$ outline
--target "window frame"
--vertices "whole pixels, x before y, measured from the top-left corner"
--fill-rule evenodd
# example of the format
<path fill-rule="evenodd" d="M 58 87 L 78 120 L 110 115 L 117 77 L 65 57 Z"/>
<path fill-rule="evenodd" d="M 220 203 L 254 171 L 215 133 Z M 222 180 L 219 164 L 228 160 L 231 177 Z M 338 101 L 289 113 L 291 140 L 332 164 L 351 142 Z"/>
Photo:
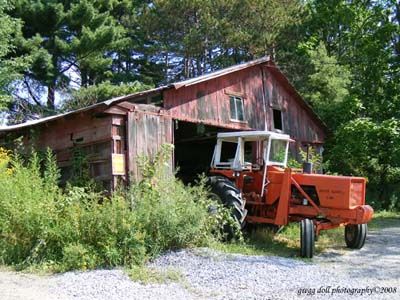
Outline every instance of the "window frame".
<path fill-rule="evenodd" d="M 243 96 L 233 95 L 229 95 L 230 121 L 234 122 L 247 123 L 245 112 L 244 98 Z M 239 113 L 237 103 L 239 102 L 241 103 L 241 107 L 242 119 L 239 119 Z M 232 115 L 232 101 L 233 99 L 235 115 Z"/>

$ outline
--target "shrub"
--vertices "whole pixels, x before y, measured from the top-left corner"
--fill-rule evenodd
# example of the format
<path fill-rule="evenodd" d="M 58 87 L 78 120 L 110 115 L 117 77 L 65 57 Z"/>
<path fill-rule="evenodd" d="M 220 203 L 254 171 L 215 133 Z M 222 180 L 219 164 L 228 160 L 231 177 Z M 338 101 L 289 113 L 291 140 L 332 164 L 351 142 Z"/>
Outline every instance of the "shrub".
<path fill-rule="evenodd" d="M 203 181 L 197 186 L 186 187 L 177 179 L 166 172 L 170 146 L 165 146 L 153 161 L 142 157 L 143 180 L 133 185 L 126 191 L 115 193 L 111 198 L 94 191 L 89 187 L 73 186 L 69 185 L 63 190 L 58 187 L 59 172 L 51 151 L 47 151 L 43 160 L 35 152 L 26 164 L 16 155 L 11 155 L 6 151 L 0 149 L 0 263 L 9 264 L 22 268 L 34 265 L 52 266 L 53 270 L 88 269 L 121 265 L 129 266 L 139 264 L 165 250 L 192 246 L 205 245 L 215 238 L 215 234 L 223 226 L 225 210 L 221 209 L 219 214 L 213 215 L 208 213 L 209 203 Z"/>
<path fill-rule="evenodd" d="M 5 263 L 16 262 L 20 263 L 26 261 L 39 258 L 41 250 L 46 246 L 45 236 L 49 228 L 53 227 L 53 221 L 56 214 L 54 200 L 60 196 L 59 189 L 45 182 L 44 178 L 40 176 L 40 161 L 37 154 L 33 154 L 26 168 L 23 166 L 21 160 L 16 156 L 12 158 L 9 154 L 6 158 L 12 166 L 2 163 L 0 174 L 0 231 L 1 235 L 0 246 L 0 250 L 1 260 Z M 54 176 L 48 174 L 45 176 Z"/>
<path fill-rule="evenodd" d="M 207 192 L 204 179 L 200 180 L 196 186 L 186 186 L 179 180 L 171 174 L 166 163 L 172 150 L 172 145 L 164 145 L 153 161 L 145 157 L 141 158 L 141 168 L 144 177 L 142 181 L 132 186 L 127 193 L 131 202 L 141 228 L 145 235 L 145 245 L 150 256 L 154 256 L 168 249 L 174 249 L 199 245 L 205 245 L 216 237 L 225 223 L 230 221 L 226 212 L 222 207 L 218 206 L 218 213 L 213 215 L 209 213 L 210 202 L 207 197 Z"/>
<path fill-rule="evenodd" d="M 33 154 L 28 164 L 24 165 L 17 156 L 12 157 L 8 155 L 1 159 L 0 184 L 0 258 L 2 263 L 16 265 L 23 267 L 33 264 L 55 262 L 59 270 L 65 270 L 73 268 L 92 268 L 102 266 L 111 266 L 138 263 L 142 262 L 146 256 L 143 235 L 137 230 L 136 219 L 127 201 L 120 197 L 115 197 L 111 200 L 85 188 L 68 186 L 65 191 L 61 191 L 56 184 L 59 177 L 55 163 L 50 151 L 48 151 L 44 163 L 44 171 L 42 172 L 40 166 L 42 162 L 37 154 Z M 11 162 L 12 169 L 8 168 L 7 160 Z"/>

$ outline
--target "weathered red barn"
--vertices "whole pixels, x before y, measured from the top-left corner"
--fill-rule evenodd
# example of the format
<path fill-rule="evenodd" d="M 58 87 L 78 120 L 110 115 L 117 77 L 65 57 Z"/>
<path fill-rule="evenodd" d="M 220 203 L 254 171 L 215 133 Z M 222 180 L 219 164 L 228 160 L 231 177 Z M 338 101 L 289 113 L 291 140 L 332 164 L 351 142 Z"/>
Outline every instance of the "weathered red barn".
<path fill-rule="evenodd" d="M 140 177 L 137 162 L 138 155 L 152 155 L 165 143 L 175 144 L 173 165 L 180 167 L 180 173 L 183 178 L 191 178 L 195 173 L 206 171 L 212 156 L 216 132 L 239 130 L 273 130 L 288 133 L 297 142 L 292 147 L 293 156 L 302 144 L 322 145 L 325 139 L 327 130 L 324 124 L 300 96 L 275 64 L 266 57 L 191 79 L 150 90 L 116 98 L 74 111 L 17 125 L 0 128 L 0 136 L 22 136 L 24 143 L 33 145 L 38 149 L 50 148 L 54 150 L 64 179 L 68 179 L 76 148 L 86 154 L 89 163 L 91 176 L 108 188 L 115 186 L 119 180 L 127 180 L 128 176 L 135 179 Z"/>

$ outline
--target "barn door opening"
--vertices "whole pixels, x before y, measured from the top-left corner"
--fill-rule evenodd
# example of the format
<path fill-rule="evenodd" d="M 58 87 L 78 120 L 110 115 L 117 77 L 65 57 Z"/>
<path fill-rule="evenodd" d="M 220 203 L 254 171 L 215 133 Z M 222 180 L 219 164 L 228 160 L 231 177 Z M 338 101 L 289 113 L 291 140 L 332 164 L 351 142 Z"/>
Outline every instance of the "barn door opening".
<path fill-rule="evenodd" d="M 216 141 L 217 132 L 233 131 L 222 128 L 195 123 L 174 120 L 174 135 L 175 151 L 174 156 L 175 168 L 177 171 L 177 176 L 185 183 L 191 183 L 195 181 L 199 174 L 208 172 L 210 165 Z"/>

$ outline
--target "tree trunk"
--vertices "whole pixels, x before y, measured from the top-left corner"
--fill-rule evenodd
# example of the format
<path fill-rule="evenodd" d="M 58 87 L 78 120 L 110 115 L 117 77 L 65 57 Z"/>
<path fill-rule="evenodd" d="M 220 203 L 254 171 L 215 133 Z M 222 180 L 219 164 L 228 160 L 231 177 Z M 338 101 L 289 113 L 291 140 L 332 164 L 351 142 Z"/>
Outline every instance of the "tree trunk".
<path fill-rule="evenodd" d="M 51 110 L 54 110 L 55 108 L 55 85 L 54 81 L 48 86 L 47 103 L 47 108 Z"/>
<path fill-rule="evenodd" d="M 166 51 L 165 56 L 165 68 L 164 75 L 167 82 L 169 82 L 168 70 L 169 68 L 169 55 L 168 51 Z"/>
<path fill-rule="evenodd" d="M 397 32 L 395 39 L 395 52 L 398 57 L 400 56 L 400 34 L 398 33 Z M 397 3 L 396 6 L 395 16 L 397 23 L 397 24 L 400 28 L 400 3 Z"/>

